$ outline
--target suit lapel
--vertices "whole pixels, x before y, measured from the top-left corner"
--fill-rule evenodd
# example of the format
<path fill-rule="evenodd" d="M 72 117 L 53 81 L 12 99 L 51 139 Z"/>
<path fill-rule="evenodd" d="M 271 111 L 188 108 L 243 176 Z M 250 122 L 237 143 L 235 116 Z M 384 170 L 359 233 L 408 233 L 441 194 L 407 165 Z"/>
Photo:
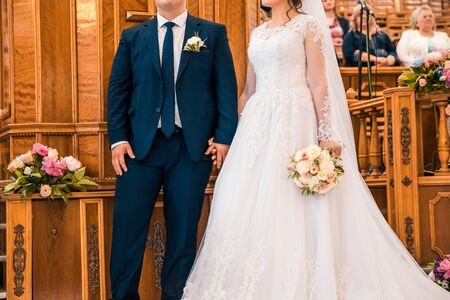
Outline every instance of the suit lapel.
<path fill-rule="evenodd" d="M 156 17 L 151 20 L 145 22 L 143 29 L 144 40 L 146 45 L 148 49 L 154 66 L 157 73 L 162 79 L 162 74 L 161 67 L 159 50 L 158 31 L 158 23 Z"/>
<path fill-rule="evenodd" d="M 202 28 L 200 20 L 190 15 L 189 14 L 186 23 L 186 27 L 184 39 L 182 47 L 183 48 L 189 38 L 193 37 L 195 33 L 200 33 L 200 32 Z M 177 81 L 180 79 L 189 61 L 192 54 L 191 52 L 185 51 L 182 50 L 180 61 L 180 63 L 177 76 Z"/>

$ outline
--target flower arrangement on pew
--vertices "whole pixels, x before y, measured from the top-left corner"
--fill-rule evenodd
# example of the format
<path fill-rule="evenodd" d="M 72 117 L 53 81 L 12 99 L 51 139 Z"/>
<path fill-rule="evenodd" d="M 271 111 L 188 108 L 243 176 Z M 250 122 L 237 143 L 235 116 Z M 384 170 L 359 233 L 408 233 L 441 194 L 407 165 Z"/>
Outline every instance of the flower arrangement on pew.
<path fill-rule="evenodd" d="M 5 187 L 3 193 L 7 195 L 16 194 L 21 194 L 23 198 L 29 197 L 34 193 L 38 193 L 45 198 L 62 198 L 67 206 L 68 200 L 68 196 L 74 191 L 87 191 L 86 186 L 97 186 L 97 184 L 85 175 L 85 170 L 80 161 L 71 156 L 61 157 L 57 150 L 36 142 L 30 151 L 17 157 L 8 165 L 7 170 L 13 181 Z"/>
<path fill-rule="evenodd" d="M 430 264 L 430 268 L 433 270 L 429 273 L 429 277 L 435 282 L 446 290 L 450 292 L 450 254 L 448 255 L 447 255 L 443 258 L 439 258 L 434 261 L 434 262 Z"/>
<path fill-rule="evenodd" d="M 410 70 L 403 72 L 401 76 L 397 79 L 400 86 L 407 86 L 412 88 L 417 92 L 425 93 L 442 92 L 450 92 L 450 50 L 436 50 L 429 53 L 425 56 L 421 56 L 413 61 Z"/>

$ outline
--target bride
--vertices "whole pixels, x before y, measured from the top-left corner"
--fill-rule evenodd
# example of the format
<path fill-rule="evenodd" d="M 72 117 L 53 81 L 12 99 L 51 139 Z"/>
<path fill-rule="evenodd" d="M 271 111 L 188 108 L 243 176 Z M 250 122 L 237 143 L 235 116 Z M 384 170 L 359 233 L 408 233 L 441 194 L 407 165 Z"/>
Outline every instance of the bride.
<path fill-rule="evenodd" d="M 198 300 L 226 299 L 231 300 L 251 299 L 260 300 L 316 299 L 320 300 L 343 299 L 350 300 L 409 299 L 450 299 L 450 294 L 431 281 L 415 262 L 383 218 L 358 171 L 351 123 L 344 91 L 336 60 L 321 0 L 263 0 L 263 5 L 272 7 L 272 20 L 254 29 L 248 51 L 250 61 L 245 91 L 240 100 L 241 116 L 237 132 L 216 184 L 213 205 L 201 248 L 184 290 L 183 299 Z M 346 173 L 340 183 L 334 190 L 323 196 L 302 196 L 300 190 L 288 178 L 287 168 L 290 154 L 317 142 L 341 155 Z"/>

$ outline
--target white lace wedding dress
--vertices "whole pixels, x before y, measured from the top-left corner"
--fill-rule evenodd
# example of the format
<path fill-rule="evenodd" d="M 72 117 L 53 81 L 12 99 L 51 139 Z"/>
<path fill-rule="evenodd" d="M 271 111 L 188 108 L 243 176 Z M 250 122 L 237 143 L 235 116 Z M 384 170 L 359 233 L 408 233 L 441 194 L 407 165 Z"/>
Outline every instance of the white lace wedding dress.
<path fill-rule="evenodd" d="M 217 180 L 209 223 L 196 261 L 185 288 L 183 300 L 242 300 L 246 299 L 265 300 L 311 299 L 322 300 L 344 299 L 348 300 L 413 299 L 450 299 L 449 294 L 434 283 L 424 274 L 384 220 L 355 165 L 356 158 L 344 150 L 343 159 L 347 172 L 337 188 L 324 196 L 302 196 L 298 188 L 287 177 L 288 156 L 295 150 L 306 147 L 320 140 L 334 139 L 328 100 L 324 62 L 324 36 L 315 18 L 308 15 L 299 15 L 283 26 L 269 29 L 265 23 L 253 31 L 249 51 L 249 59 L 256 75 L 256 91 L 248 101 L 241 116 L 237 132 L 224 165 Z"/>

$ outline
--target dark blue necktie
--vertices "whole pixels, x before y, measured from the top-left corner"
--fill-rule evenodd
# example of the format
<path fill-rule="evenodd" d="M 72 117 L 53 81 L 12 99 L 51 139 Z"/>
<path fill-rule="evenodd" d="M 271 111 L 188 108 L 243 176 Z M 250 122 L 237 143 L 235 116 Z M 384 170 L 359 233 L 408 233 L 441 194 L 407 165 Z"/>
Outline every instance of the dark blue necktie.
<path fill-rule="evenodd" d="M 161 128 L 163 133 L 167 138 L 173 135 L 175 131 L 175 101 L 174 66 L 174 55 L 173 30 L 172 30 L 176 23 L 170 22 L 166 22 L 164 25 L 167 29 L 163 45 L 162 58 L 163 93 L 163 104 L 161 120 Z"/>

